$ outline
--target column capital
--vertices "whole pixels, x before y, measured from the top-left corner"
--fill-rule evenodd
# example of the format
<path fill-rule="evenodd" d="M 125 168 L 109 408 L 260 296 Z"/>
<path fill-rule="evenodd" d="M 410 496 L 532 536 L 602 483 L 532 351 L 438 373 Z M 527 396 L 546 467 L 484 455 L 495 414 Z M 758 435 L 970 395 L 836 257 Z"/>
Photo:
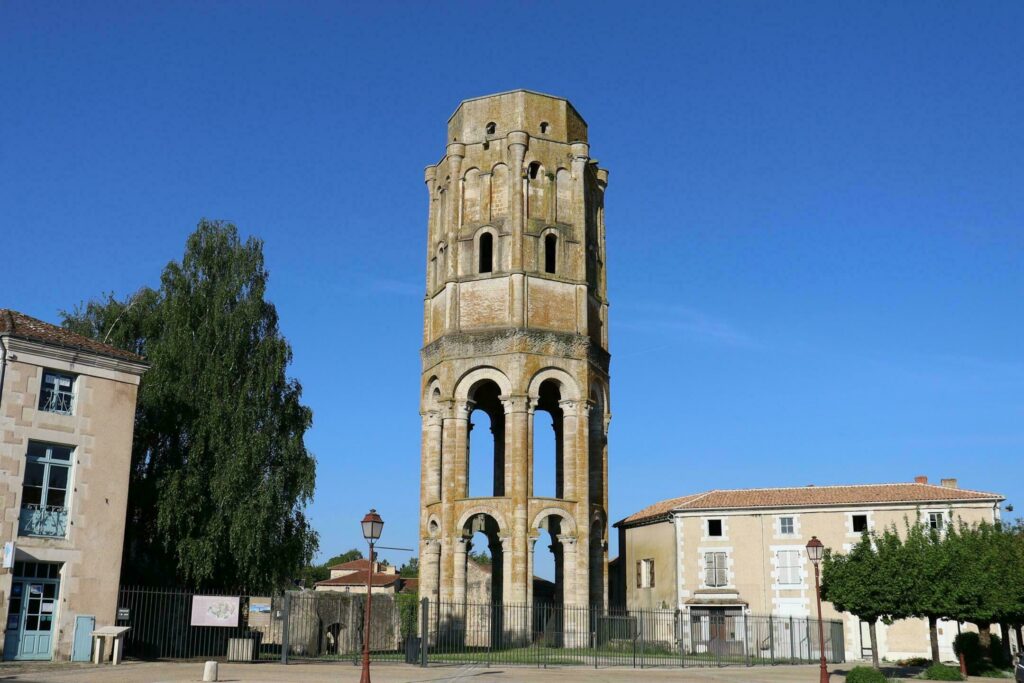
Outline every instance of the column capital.
<path fill-rule="evenodd" d="M 511 536 L 503 536 L 498 538 L 501 545 L 503 554 L 512 552 L 512 540 L 513 540 Z"/>
<path fill-rule="evenodd" d="M 442 411 L 439 409 L 429 409 L 421 413 L 424 420 L 425 425 L 429 427 L 440 426 L 442 425 L 443 419 Z"/>
<path fill-rule="evenodd" d="M 577 537 L 575 536 L 559 534 L 557 536 L 558 542 L 562 544 L 563 552 L 569 551 L 570 552 L 575 552 L 576 550 Z"/>
<path fill-rule="evenodd" d="M 530 397 L 523 395 L 503 395 L 499 396 L 506 414 L 520 412 L 527 412 L 531 410 L 530 403 Z"/>
<path fill-rule="evenodd" d="M 587 414 L 594 407 L 594 402 L 586 399 L 563 399 L 557 403 L 564 413 L 580 416 Z"/>
<path fill-rule="evenodd" d="M 511 150 L 522 150 L 524 153 L 526 148 L 528 148 L 530 136 L 524 131 L 510 131 L 507 136 L 507 147 Z"/>
<path fill-rule="evenodd" d="M 589 159 L 589 144 L 584 142 L 573 142 L 571 145 L 571 151 L 574 159 L 582 161 L 585 161 Z"/>
<path fill-rule="evenodd" d="M 454 404 L 454 417 L 457 419 L 468 419 L 475 406 L 475 402 L 468 400 L 467 401 Z"/>
<path fill-rule="evenodd" d="M 424 180 L 428 187 L 432 186 L 436 180 L 437 172 L 437 168 L 434 164 L 429 166 L 425 167 L 424 176 Z"/>
<path fill-rule="evenodd" d="M 454 142 L 447 145 L 447 156 L 451 159 L 458 158 L 460 160 L 465 157 L 465 144 Z"/>
<path fill-rule="evenodd" d="M 459 553 L 459 552 L 466 553 L 470 544 L 470 539 L 460 535 L 453 539 L 454 545 L 454 552 Z"/>

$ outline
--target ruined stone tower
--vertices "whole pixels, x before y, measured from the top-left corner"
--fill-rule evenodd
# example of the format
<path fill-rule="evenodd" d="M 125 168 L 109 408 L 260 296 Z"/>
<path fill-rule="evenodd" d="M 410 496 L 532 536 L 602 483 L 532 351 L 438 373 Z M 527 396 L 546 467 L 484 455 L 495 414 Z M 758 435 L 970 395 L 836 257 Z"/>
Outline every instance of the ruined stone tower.
<path fill-rule="evenodd" d="M 608 344 L 605 263 L 604 195 L 609 174 L 590 158 L 586 123 L 566 99 L 520 90 L 463 101 L 448 122 L 446 155 L 424 173 L 429 201 L 421 397 L 422 414 L 420 596 L 455 604 L 466 602 L 467 557 L 475 531 L 485 534 L 492 556 L 491 601 L 512 604 L 532 604 L 535 544 L 543 529 L 549 531 L 555 564 L 555 600 L 570 605 L 607 604 L 607 508 Z M 534 444 L 553 439 L 555 481 L 553 498 L 534 495 Z M 493 482 L 485 496 L 469 497 L 470 465 L 493 457 Z M 489 420 L 494 444 L 484 453 L 470 452 L 470 430 Z"/>

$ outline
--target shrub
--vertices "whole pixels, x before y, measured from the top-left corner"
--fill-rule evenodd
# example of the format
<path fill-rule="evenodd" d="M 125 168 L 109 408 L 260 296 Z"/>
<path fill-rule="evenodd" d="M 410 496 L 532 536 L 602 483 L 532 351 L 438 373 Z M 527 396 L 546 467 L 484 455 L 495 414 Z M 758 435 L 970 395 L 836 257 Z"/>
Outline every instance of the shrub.
<path fill-rule="evenodd" d="M 1000 669 L 1007 669 L 1010 665 L 1005 656 L 1002 645 L 1002 641 L 998 635 L 992 633 L 991 638 L 990 657 L 993 667 Z"/>
<path fill-rule="evenodd" d="M 887 683 L 887 679 L 879 670 L 865 666 L 856 666 L 847 674 L 846 683 Z"/>
<path fill-rule="evenodd" d="M 966 664 L 968 673 L 972 675 L 977 675 L 984 668 L 982 649 L 979 636 L 976 632 L 964 632 L 957 635 L 954 641 L 954 651 L 958 657 L 962 654 Z"/>
<path fill-rule="evenodd" d="M 960 681 L 964 680 L 961 675 L 958 669 L 948 666 L 940 664 L 935 664 L 926 669 L 923 674 L 923 678 L 928 680 L 951 681 Z"/>

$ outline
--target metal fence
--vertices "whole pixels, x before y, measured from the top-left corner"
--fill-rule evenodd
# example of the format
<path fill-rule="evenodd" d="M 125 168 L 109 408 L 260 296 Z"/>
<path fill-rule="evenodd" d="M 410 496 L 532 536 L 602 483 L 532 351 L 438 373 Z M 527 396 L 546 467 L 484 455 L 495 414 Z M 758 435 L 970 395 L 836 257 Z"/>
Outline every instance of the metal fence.
<path fill-rule="evenodd" d="M 370 642 L 373 661 L 401 661 L 424 665 L 477 663 L 482 665 L 676 667 L 748 666 L 818 662 L 820 651 L 817 620 L 713 611 L 648 610 L 614 611 L 598 608 L 537 605 L 430 603 L 413 595 L 374 594 Z M 338 592 L 293 591 L 271 596 L 233 595 L 220 596 L 144 588 L 121 588 L 117 624 L 131 627 L 125 638 L 125 655 L 142 659 L 212 659 L 239 661 L 333 660 L 357 663 L 363 642 L 365 596 Z M 824 621 L 826 660 L 835 663 L 845 661 L 843 625 L 840 621 Z"/>

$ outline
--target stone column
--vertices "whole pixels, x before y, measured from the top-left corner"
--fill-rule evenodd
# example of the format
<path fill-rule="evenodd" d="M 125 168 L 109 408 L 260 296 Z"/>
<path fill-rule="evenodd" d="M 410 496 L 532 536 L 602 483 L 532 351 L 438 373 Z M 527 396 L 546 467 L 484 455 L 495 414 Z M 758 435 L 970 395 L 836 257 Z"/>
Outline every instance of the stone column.
<path fill-rule="evenodd" d="M 580 416 L 580 407 L 582 402 L 576 400 L 569 399 L 559 401 L 559 406 L 562 411 L 562 451 L 563 461 L 562 465 L 563 487 L 562 499 L 580 501 L 579 492 L 579 465 L 581 461 L 579 443 L 581 421 Z"/>
<path fill-rule="evenodd" d="M 421 554 L 419 588 L 419 595 L 421 599 L 425 597 L 429 599 L 431 604 L 431 609 L 436 609 L 440 596 L 440 578 L 439 574 L 440 552 L 440 544 L 438 540 L 433 538 L 424 538 L 421 543 Z"/>
<path fill-rule="evenodd" d="M 453 600 L 458 607 L 459 611 L 465 606 L 467 590 L 466 582 L 467 580 L 467 560 L 469 540 L 460 534 L 453 540 L 454 546 L 453 550 L 454 562 L 453 585 Z"/>
<path fill-rule="evenodd" d="M 577 538 L 572 536 L 559 534 L 558 540 L 562 547 L 563 567 L 563 646 L 567 648 L 580 648 L 586 646 L 587 638 L 587 626 L 584 612 L 580 609 L 585 603 L 581 603 L 578 598 L 578 559 Z"/>
<path fill-rule="evenodd" d="M 441 487 L 442 478 L 441 471 L 441 461 L 443 420 L 440 410 L 429 410 L 424 413 L 423 440 L 424 445 L 423 482 L 423 498 L 424 504 L 431 504 L 440 501 L 442 496 Z"/>
<path fill-rule="evenodd" d="M 510 208 L 511 246 L 510 269 L 512 273 L 510 277 L 511 325 L 516 328 L 526 327 L 526 279 L 523 273 L 523 260 L 525 221 L 523 164 L 529 141 L 529 135 L 522 131 L 514 131 L 509 133 L 507 140 L 509 155 L 510 171 L 509 175 L 511 184 L 509 196 Z"/>
<path fill-rule="evenodd" d="M 465 153 L 465 145 L 458 143 L 450 143 L 447 148 L 448 172 L 450 181 L 445 194 L 448 203 L 446 232 L 449 253 L 446 266 L 449 279 L 457 277 L 460 258 L 458 242 L 458 233 L 461 226 L 462 185 L 461 178 L 461 168 Z"/>
<path fill-rule="evenodd" d="M 505 414 L 506 435 L 505 458 L 512 474 L 511 481 L 507 482 L 506 497 L 510 499 L 512 515 L 508 522 L 511 526 L 512 560 L 508 564 L 508 570 L 512 575 L 511 591 L 506 598 L 511 603 L 525 603 L 529 578 L 525 564 L 528 526 L 529 448 L 527 441 L 528 427 L 528 417 L 527 410 L 528 398 L 524 395 L 501 397 Z"/>
<path fill-rule="evenodd" d="M 427 257 L 426 287 L 429 295 L 440 283 L 433 282 L 432 261 L 436 255 L 438 230 L 435 225 L 436 216 L 435 209 L 435 191 L 437 170 L 435 166 L 427 166 L 424 175 L 429 198 L 428 207 L 428 224 Z"/>
<path fill-rule="evenodd" d="M 469 473 L 469 459 L 470 455 L 468 445 L 470 427 L 469 426 L 469 416 L 473 409 L 473 401 L 457 404 L 454 408 L 452 437 L 453 442 L 451 450 L 451 472 L 446 472 L 447 480 L 452 482 L 454 498 L 463 498 L 468 497 Z M 455 533 L 461 533 L 460 529 L 455 529 Z"/>

